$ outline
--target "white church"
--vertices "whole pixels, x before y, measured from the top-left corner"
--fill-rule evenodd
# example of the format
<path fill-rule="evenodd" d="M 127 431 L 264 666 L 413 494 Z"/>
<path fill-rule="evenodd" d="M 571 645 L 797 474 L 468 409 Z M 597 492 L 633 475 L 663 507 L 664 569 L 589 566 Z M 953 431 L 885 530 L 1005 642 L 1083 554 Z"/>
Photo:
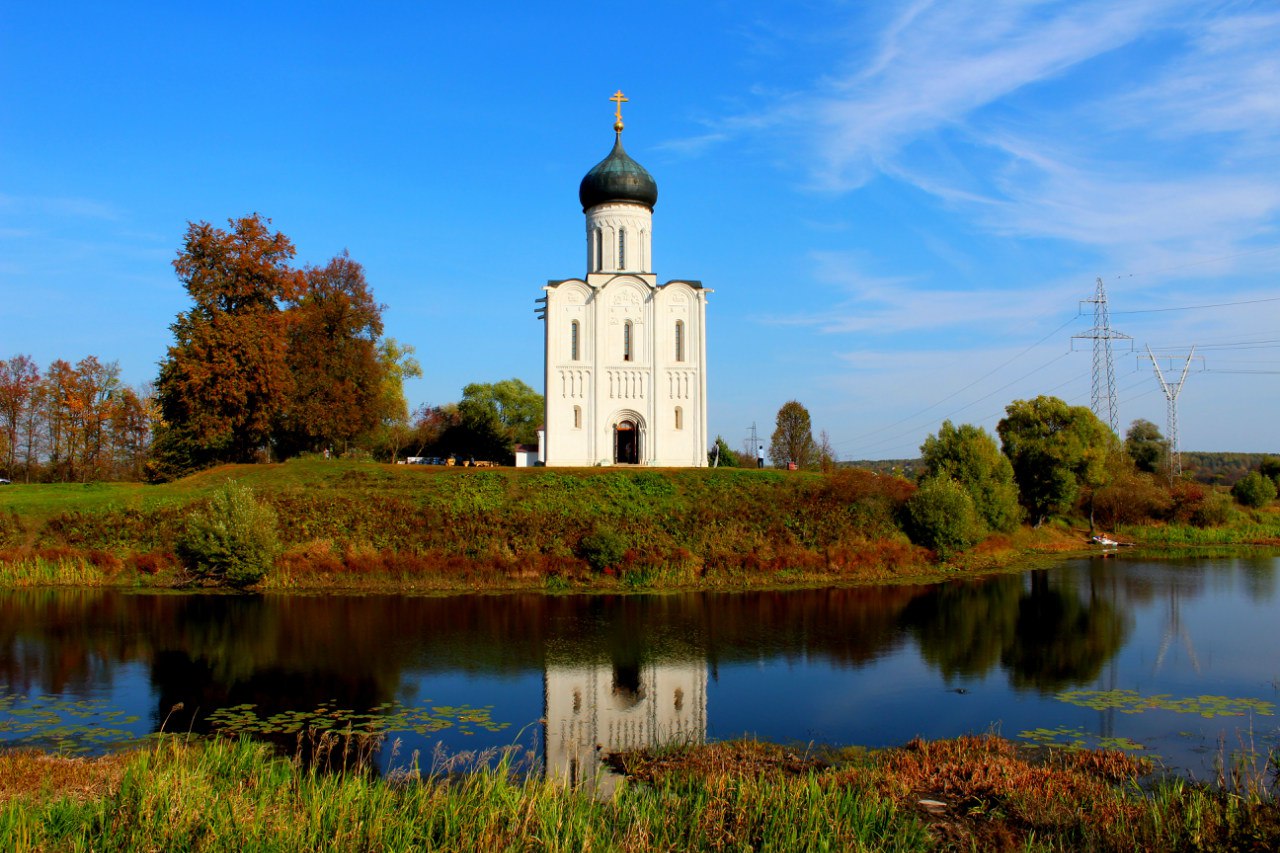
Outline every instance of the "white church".
<path fill-rule="evenodd" d="M 585 216 L 587 272 L 583 278 L 548 281 L 538 312 L 545 330 L 545 419 L 539 456 L 546 466 L 582 466 L 609 465 L 703 467 L 707 465 L 705 300 L 710 291 L 694 280 L 672 280 L 659 285 L 652 263 L 652 217 L 658 194 L 655 180 L 623 150 L 621 104 L 627 100 L 620 91 L 614 95 L 616 139 L 611 153 L 583 177 L 578 194 Z"/>

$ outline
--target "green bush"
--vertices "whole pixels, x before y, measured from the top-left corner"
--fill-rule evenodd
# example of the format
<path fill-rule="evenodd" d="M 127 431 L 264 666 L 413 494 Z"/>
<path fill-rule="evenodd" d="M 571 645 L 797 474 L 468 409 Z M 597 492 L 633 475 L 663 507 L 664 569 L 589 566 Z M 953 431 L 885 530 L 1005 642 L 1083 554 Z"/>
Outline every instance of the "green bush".
<path fill-rule="evenodd" d="M 583 537 L 580 543 L 579 554 L 595 571 L 601 572 L 609 568 L 618 566 L 624 558 L 627 548 L 627 544 L 624 538 L 611 528 L 602 527 Z"/>
<path fill-rule="evenodd" d="M 936 477 L 925 480 L 917 492 L 907 501 L 905 525 L 908 534 L 914 543 L 932 549 L 943 559 L 974 544 L 983 534 L 982 524 L 971 498 L 965 488 L 949 477 Z"/>
<path fill-rule="evenodd" d="M 261 580 L 273 566 L 275 558 L 280 551 L 275 511 L 255 499 L 250 487 L 229 481 L 211 498 L 208 505 L 191 516 L 175 543 L 176 554 L 187 570 L 198 577 L 243 589 Z"/>
<path fill-rule="evenodd" d="M 1275 482 L 1256 471 L 1251 471 L 1234 485 L 1232 489 L 1232 495 L 1241 504 L 1248 507 L 1259 508 L 1268 504 L 1277 497 L 1277 488 Z"/>
<path fill-rule="evenodd" d="M 1192 512 L 1190 520 L 1192 524 L 1198 527 L 1217 527 L 1229 522 L 1234 511 L 1231 497 L 1225 493 L 1216 491 L 1207 494 Z"/>

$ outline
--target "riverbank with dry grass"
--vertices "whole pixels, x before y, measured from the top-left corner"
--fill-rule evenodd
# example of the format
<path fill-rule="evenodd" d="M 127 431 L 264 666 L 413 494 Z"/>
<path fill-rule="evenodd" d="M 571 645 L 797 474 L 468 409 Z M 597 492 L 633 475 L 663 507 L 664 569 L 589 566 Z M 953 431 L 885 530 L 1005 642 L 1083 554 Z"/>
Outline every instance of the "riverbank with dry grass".
<path fill-rule="evenodd" d="M 464 774 L 432 775 L 413 766 L 382 776 L 362 769 L 322 773 L 250 741 L 163 739 L 139 750 L 92 759 L 73 759 L 37 753 L 0 753 L 0 850 L 477 850 L 823 850 L 1146 851 L 1275 850 L 1280 843 L 1280 805 L 1261 777 L 1229 789 L 1168 779 L 1152 781 L 1149 764 L 1117 752 L 1028 750 L 992 736 L 910 744 L 882 751 L 845 750 L 817 755 L 757 742 L 732 742 L 620 755 L 610 759 L 628 779 L 612 797 L 600 798 L 585 790 L 567 790 L 535 773 L 517 773 L 507 764 Z"/>
<path fill-rule="evenodd" d="M 168 484 L 18 484 L 0 489 L 0 587 L 59 586 L 187 587 L 195 583 L 175 558 L 175 543 L 192 517 L 228 479 L 247 486 L 276 516 L 282 553 L 258 588 L 277 591 L 349 590 L 427 592 L 485 590 L 611 591 L 641 589 L 734 589 L 916 581 L 1035 565 L 1037 561 L 1088 551 L 1085 532 L 1062 524 L 990 537 L 945 563 L 910 541 L 901 528 L 902 506 L 916 488 L 904 479 L 849 469 L 830 474 L 728 469 L 463 469 L 304 459 L 276 465 L 224 466 Z M 1215 527 L 1169 524 L 1121 529 L 1123 539 L 1153 547 L 1280 544 L 1280 514 L 1254 511 Z"/>

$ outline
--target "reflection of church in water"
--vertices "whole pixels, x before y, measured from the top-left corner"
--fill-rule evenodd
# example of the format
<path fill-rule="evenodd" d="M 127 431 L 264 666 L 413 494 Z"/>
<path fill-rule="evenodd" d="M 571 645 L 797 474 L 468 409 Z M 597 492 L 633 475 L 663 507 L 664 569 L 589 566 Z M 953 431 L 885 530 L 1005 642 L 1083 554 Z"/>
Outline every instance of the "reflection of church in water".
<path fill-rule="evenodd" d="M 558 662 L 549 655 L 544 676 L 544 705 L 545 727 L 544 758 L 547 778 L 572 787 L 587 787 L 605 796 L 612 793 L 621 777 L 602 761 L 609 753 L 655 746 L 704 742 L 707 730 L 707 669 L 705 661 L 584 664 L 570 661 Z"/>

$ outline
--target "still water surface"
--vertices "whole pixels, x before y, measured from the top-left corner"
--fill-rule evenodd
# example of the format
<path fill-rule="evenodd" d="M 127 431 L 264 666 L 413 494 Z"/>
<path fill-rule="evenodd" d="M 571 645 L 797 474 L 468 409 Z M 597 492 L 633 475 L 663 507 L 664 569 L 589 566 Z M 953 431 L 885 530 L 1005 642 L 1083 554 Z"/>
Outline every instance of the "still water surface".
<path fill-rule="evenodd" d="M 476 595 L 436 598 L 393 596 L 235 596 L 48 590 L 0 592 L 0 745 L 27 744 L 89 750 L 158 730 L 203 732 L 218 725 L 217 712 L 263 717 L 323 707 L 398 714 L 399 755 L 479 749 L 518 742 L 545 759 L 549 773 L 580 777 L 598 770 L 597 752 L 671 738 L 698 740 L 754 735 L 775 741 L 881 745 L 994 730 L 1008 737 L 1123 746 L 1156 755 L 1169 767 L 1211 779 L 1222 743 L 1228 753 L 1249 742 L 1263 751 L 1280 743 L 1275 707 L 1280 689 L 1277 582 L 1280 557 L 1161 561 L 1139 558 L 1077 559 L 1045 571 L 926 585 L 776 592 L 609 596 Z"/>

